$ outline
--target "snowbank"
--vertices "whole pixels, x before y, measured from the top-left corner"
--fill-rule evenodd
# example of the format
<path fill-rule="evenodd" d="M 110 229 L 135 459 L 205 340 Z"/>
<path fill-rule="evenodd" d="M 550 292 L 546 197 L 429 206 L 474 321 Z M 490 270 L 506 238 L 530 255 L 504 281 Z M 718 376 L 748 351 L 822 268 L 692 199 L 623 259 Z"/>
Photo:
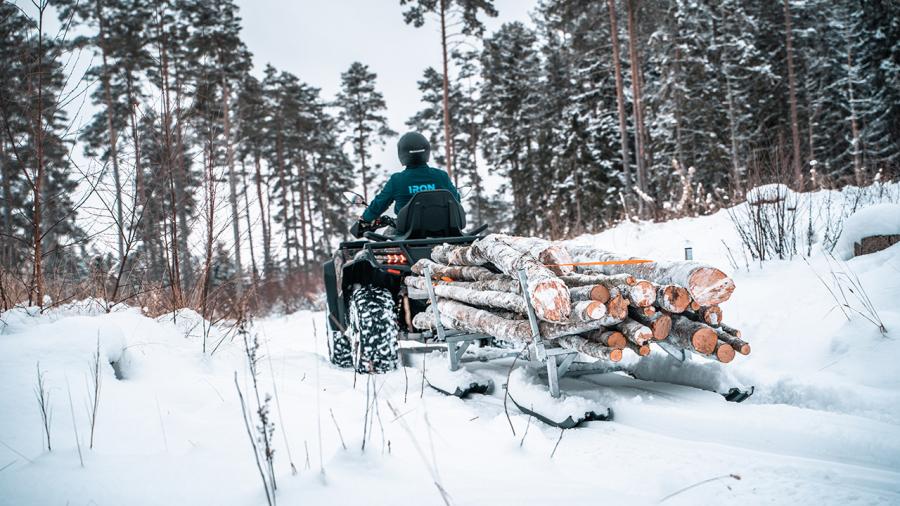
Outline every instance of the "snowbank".
<path fill-rule="evenodd" d="M 879 235 L 891 235 L 900 234 L 900 204 L 886 203 L 880 203 L 858 210 L 844 222 L 843 229 L 834 251 L 836 257 L 847 260 L 854 256 L 854 244 L 867 237 Z"/>

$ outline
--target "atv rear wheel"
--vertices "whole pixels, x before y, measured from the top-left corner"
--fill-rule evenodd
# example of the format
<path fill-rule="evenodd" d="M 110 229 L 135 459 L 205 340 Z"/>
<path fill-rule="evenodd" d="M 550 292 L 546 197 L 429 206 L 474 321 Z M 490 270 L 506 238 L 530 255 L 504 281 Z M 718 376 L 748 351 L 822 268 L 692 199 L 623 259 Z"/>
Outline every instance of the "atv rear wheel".
<path fill-rule="evenodd" d="M 350 340 L 346 333 L 336 330 L 332 330 L 330 322 L 326 322 L 326 327 L 328 334 L 328 348 L 329 358 L 332 363 L 339 367 L 348 368 L 353 366 L 352 348 Z M 333 318 L 329 311 L 326 311 L 326 318 Z"/>
<path fill-rule="evenodd" d="M 399 329 L 393 296 L 387 289 L 367 285 L 355 290 L 351 296 L 349 311 L 349 324 L 347 333 L 350 341 L 353 364 L 359 373 L 380 373 L 396 369 L 398 364 L 398 349 L 397 340 Z"/>

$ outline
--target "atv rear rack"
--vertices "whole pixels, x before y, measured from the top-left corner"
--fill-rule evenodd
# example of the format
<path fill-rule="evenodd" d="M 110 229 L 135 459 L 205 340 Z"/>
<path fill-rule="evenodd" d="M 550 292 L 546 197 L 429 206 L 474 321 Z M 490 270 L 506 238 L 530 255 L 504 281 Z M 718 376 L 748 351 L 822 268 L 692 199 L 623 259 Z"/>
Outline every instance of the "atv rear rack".
<path fill-rule="evenodd" d="M 560 398 L 560 379 L 566 376 L 577 376 L 615 372 L 623 372 L 635 378 L 654 381 L 650 378 L 642 378 L 632 366 L 600 360 L 589 362 L 576 361 L 580 352 L 563 348 L 548 346 L 549 342 L 541 334 L 537 316 L 526 291 L 521 290 L 532 334 L 532 340 L 515 351 L 499 351 L 488 356 L 464 356 L 472 343 L 484 340 L 493 341 L 494 336 L 463 331 L 449 330 L 443 326 L 435 292 L 431 282 L 425 284 L 427 297 L 430 301 L 434 317 L 435 334 L 439 341 L 446 342 L 450 371 L 457 371 L 463 363 L 478 361 L 484 362 L 513 357 L 527 353 L 529 363 L 543 368 L 547 378 L 549 393 L 554 398 Z M 657 342 L 663 350 L 680 364 L 690 360 L 692 353 L 663 342 Z M 729 401 L 740 402 L 752 395 L 753 387 L 748 388 L 730 388 L 727 393 L 718 392 Z M 527 275 L 523 269 L 517 273 L 521 287 L 527 287 Z M 429 265 L 424 270 L 424 275 L 427 280 L 434 280 L 433 271 Z M 710 391 L 716 391 L 707 385 L 685 384 L 692 387 Z"/>

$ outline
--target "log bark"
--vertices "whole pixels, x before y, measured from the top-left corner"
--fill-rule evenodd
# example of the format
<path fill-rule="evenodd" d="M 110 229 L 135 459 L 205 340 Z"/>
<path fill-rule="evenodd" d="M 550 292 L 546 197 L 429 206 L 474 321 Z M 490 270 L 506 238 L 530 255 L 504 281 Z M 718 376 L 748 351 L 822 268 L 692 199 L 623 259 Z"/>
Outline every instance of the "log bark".
<path fill-rule="evenodd" d="M 506 278 L 502 279 L 490 279 L 478 281 L 461 281 L 451 280 L 448 277 L 444 279 L 440 278 L 432 281 L 435 285 L 447 285 L 479 291 L 506 292 L 508 293 L 521 294 L 521 288 L 518 281 Z M 423 276 L 418 279 L 425 279 Z"/>
<path fill-rule="evenodd" d="M 570 288 L 570 298 L 572 302 L 583 301 L 585 300 L 594 301 L 605 303 L 609 301 L 611 297 L 609 289 L 602 285 L 586 285 L 573 288 Z"/>
<path fill-rule="evenodd" d="M 638 345 L 628 340 L 627 347 L 633 351 L 637 354 L 642 357 L 649 355 L 651 350 L 648 344 Z"/>
<path fill-rule="evenodd" d="M 621 275 L 609 275 L 593 273 L 575 273 L 559 277 L 569 286 L 573 287 L 600 284 L 610 289 L 623 285 L 632 285 L 636 283 L 636 279 L 632 276 L 627 274 Z"/>
<path fill-rule="evenodd" d="M 473 281 L 500 280 L 508 279 L 503 273 L 496 273 L 484 267 L 476 266 L 454 266 L 438 263 L 428 259 L 421 259 L 414 264 L 411 269 L 414 274 L 423 275 L 427 266 L 431 267 L 435 276 L 441 278 L 448 278 L 452 280 Z"/>
<path fill-rule="evenodd" d="M 651 316 L 647 316 L 637 308 L 629 308 L 629 316 L 634 320 L 650 328 L 653 334 L 653 339 L 658 341 L 665 340 L 671 331 L 672 321 L 671 317 L 662 312 L 658 312 Z"/>
<path fill-rule="evenodd" d="M 648 343 L 653 337 L 653 333 L 650 328 L 632 319 L 627 319 L 616 326 L 616 329 L 623 333 L 629 341 L 640 346 Z"/>
<path fill-rule="evenodd" d="M 672 315 L 672 327 L 669 336 L 668 341 L 673 344 L 680 347 L 694 350 L 703 355 L 709 355 L 713 353 L 715 349 L 717 341 L 717 336 L 715 330 L 703 323 L 693 321 L 687 318 L 677 315 Z"/>
<path fill-rule="evenodd" d="M 719 340 L 729 344 L 736 351 L 744 355 L 749 355 L 751 351 L 751 347 L 748 343 L 733 335 L 719 328 L 720 329 L 715 329 Z"/>
<path fill-rule="evenodd" d="M 524 299 L 520 295 L 508 292 L 488 291 L 476 290 L 461 286 L 456 283 L 444 284 L 439 283 L 433 287 L 436 296 L 451 299 L 472 305 L 507 310 L 522 313 L 527 313 Z M 407 276 L 404 280 L 406 286 L 420 290 L 427 290 L 427 285 L 430 281 L 418 276 Z"/>
<path fill-rule="evenodd" d="M 703 305 L 714 305 L 728 300 L 735 287 L 734 283 L 722 270 L 697 262 L 650 262 L 648 263 L 598 266 L 598 271 L 607 274 L 628 274 L 660 284 L 673 284 L 687 288 L 694 300 Z M 577 262 L 594 261 L 608 261 L 623 260 L 622 256 L 591 246 L 567 241 L 562 244 Z"/>
<path fill-rule="evenodd" d="M 603 319 L 607 314 L 607 308 L 603 303 L 596 301 L 580 301 L 573 304 L 570 316 L 569 318 L 570 322 L 586 322 Z"/>
<path fill-rule="evenodd" d="M 735 351 L 733 347 L 729 344 L 725 342 L 719 341 L 716 345 L 713 355 L 718 361 L 724 363 L 728 363 L 732 361 L 735 357 Z"/>
<path fill-rule="evenodd" d="M 657 288 L 657 304 L 660 308 L 672 313 L 681 313 L 690 307 L 691 297 L 689 291 L 685 288 L 675 285 L 664 285 Z"/>
<path fill-rule="evenodd" d="M 569 291 L 567 286 L 551 271 L 544 266 L 530 254 L 520 252 L 503 241 L 503 235 L 492 234 L 467 246 L 448 247 L 449 245 L 437 246 L 432 253 L 432 260 L 453 265 L 479 265 L 492 264 L 509 277 L 517 279 L 519 270 L 524 270 L 528 278 L 528 285 L 526 289 L 538 318 L 545 321 L 558 322 L 566 321 L 571 311 Z"/>
<path fill-rule="evenodd" d="M 564 336 L 556 340 L 557 344 L 564 348 L 571 349 L 595 358 L 609 360 L 613 362 L 619 362 L 622 358 L 622 350 L 608 347 L 596 342 L 589 340 L 577 335 Z"/>
<path fill-rule="evenodd" d="M 722 322 L 719 326 L 720 329 L 734 336 L 739 338 L 743 336 L 740 330 L 729 326 L 723 323 Z"/>
<path fill-rule="evenodd" d="M 528 320 L 512 320 L 500 317 L 486 310 L 479 309 L 456 301 L 446 299 L 438 301 L 438 307 L 442 315 L 451 318 L 464 327 L 460 329 L 480 333 L 506 340 L 513 340 L 521 342 L 531 342 L 532 337 L 530 324 Z M 544 322 L 539 322 L 539 329 L 543 338 L 550 340 L 567 335 L 572 335 L 592 331 L 604 326 L 604 320 L 595 320 L 590 322 L 580 323 L 569 323 L 559 324 Z"/>
<path fill-rule="evenodd" d="M 528 237 L 521 237 L 497 234 L 499 238 L 517 250 L 524 253 L 528 253 L 545 265 L 553 272 L 558 275 L 567 275 L 575 272 L 574 260 L 565 248 L 544 239 Z"/>
<path fill-rule="evenodd" d="M 600 329 L 589 333 L 584 336 L 588 339 L 597 342 L 611 348 L 624 349 L 627 345 L 627 340 L 621 332 L 613 330 Z"/>

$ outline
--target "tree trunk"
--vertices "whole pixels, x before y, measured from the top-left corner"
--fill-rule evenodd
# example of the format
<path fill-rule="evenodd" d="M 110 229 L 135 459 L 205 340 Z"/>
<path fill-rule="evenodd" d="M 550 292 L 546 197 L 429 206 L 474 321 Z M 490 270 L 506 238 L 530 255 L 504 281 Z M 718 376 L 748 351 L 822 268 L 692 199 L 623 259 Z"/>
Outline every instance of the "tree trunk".
<path fill-rule="evenodd" d="M 286 262 L 287 270 L 290 271 L 293 267 L 291 254 L 289 229 L 287 225 L 289 215 L 290 205 L 288 195 L 289 190 L 285 173 L 284 152 L 284 143 L 280 128 L 279 132 L 276 136 L 276 160 L 278 172 L 279 184 L 281 188 L 284 239 L 284 243 L 286 252 Z"/>
<path fill-rule="evenodd" d="M 689 308 L 691 301 L 691 297 L 689 292 L 686 288 L 676 285 L 665 285 L 657 287 L 657 304 L 660 308 L 672 313 L 681 313 Z"/>
<path fill-rule="evenodd" d="M 716 345 L 715 349 L 711 355 L 715 358 L 720 362 L 725 363 L 729 363 L 734 359 L 735 355 L 735 350 L 729 343 L 719 341 Z"/>
<path fill-rule="evenodd" d="M 524 299 L 519 294 L 507 292 L 478 290 L 452 283 L 453 284 L 438 284 L 433 287 L 436 296 L 455 300 L 476 306 L 508 310 L 523 314 L 527 312 Z M 420 290 L 427 290 L 427 284 L 431 282 L 420 276 L 407 276 L 404 280 L 406 286 Z"/>
<path fill-rule="evenodd" d="M 13 248 L 12 205 L 10 205 L 13 201 L 11 181 L 13 175 L 13 171 L 10 164 L 5 163 L 0 165 L 0 179 L 4 201 L 9 204 L 3 206 L 3 231 L 4 239 L 0 248 L 0 266 L 10 268 L 13 266 Z M 0 158 L 5 159 L 5 142 L 0 141 Z"/>
<path fill-rule="evenodd" d="M 443 104 L 443 120 L 445 143 L 446 169 L 450 178 L 458 185 L 458 180 L 456 176 L 456 172 L 453 168 L 453 147 L 449 100 L 449 80 L 446 25 L 446 0 L 440 0 L 441 43 L 442 47 L 442 54 L 443 76 L 442 82 Z"/>
<path fill-rule="evenodd" d="M 35 112 L 32 136 L 34 140 L 36 164 L 35 175 L 32 182 L 33 194 L 32 236 L 33 260 L 32 280 L 29 293 L 29 303 L 43 308 L 44 289 L 43 256 L 42 239 L 43 235 L 42 228 L 43 182 L 45 174 L 43 146 L 44 135 L 43 116 L 43 37 L 43 17 L 46 4 L 42 4 L 39 8 L 38 33 L 38 44 L 36 68 L 37 74 L 37 107 Z M 27 171 L 26 166 L 22 169 Z"/>
<path fill-rule="evenodd" d="M 611 297 L 610 290 L 605 286 L 597 284 L 599 285 L 589 285 L 570 288 L 570 298 L 572 302 L 583 301 L 597 301 L 603 303 L 605 303 L 609 301 Z"/>
<path fill-rule="evenodd" d="M 637 184 L 641 192 L 647 194 L 647 176 L 645 164 L 644 143 L 644 131 L 641 88 L 641 72 L 639 55 L 637 46 L 638 40 L 636 18 L 636 0 L 626 0 L 627 12 L 627 22 L 629 37 L 629 51 L 631 63 L 631 75 L 633 99 L 633 111 L 635 131 L 634 136 L 635 140 L 637 175 Z M 646 214 L 644 210 L 645 206 L 644 199 L 639 197 L 639 215 L 643 218 Z"/>
<path fill-rule="evenodd" d="M 254 157 L 255 171 L 255 183 L 260 213 L 260 220 L 262 228 L 263 238 L 263 252 L 264 258 L 263 277 L 267 279 L 271 274 L 272 265 L 271 246 L 271 230 L 269 226 L 268 214 L 266 213 L 267 205 L 267 199 L 264 199 L 264 195 L 262 187 L 263 181 L 261 170 L 260 152 L 256 152 Z"/>
<path fill-rule="evenodd" d="M 574 261 L 569 253 L 562 247 L 544 239 L 529 237 L 521 237 L 498 234 L 494 234 L 504 242 L 523 253 L 528 253 L 545 265 L 557 275 L 567 275 L 575 272 Z"/>
<path fill-rule="evenodd" d="M 852 52 L 852 48 L 848 46 L 847 62 L 848 64 L 848 104 L 850 113 L 850 117 L 852 141 L 851 147 L 853 159 L 854 173 L 856 185 L 861 187 L 866 184 L 860 152 L 860 142 L 859 129 L 857 119 L 853 84 L 855 73 L 853 65 Z"/>
<path fill-rule="evenodd" d="M 804 179 L 802 171 L 800 152 L 800 143 L 795 78 L 793 59 L 792 39 L 791 16 L 789 5 L 789 0 L 783 0 L 784 10 L 787 64 L 789 93 L 790 115 L 792 139 L 792 162 L 794 179 L 797 191 L 804 191 Z"/>
<path fill-rule="evenodd" d="M 632 319 L 628 319 L 616 326 L 616 329 L 620 331 L 629 341 L 639 346 L 646 344 L 654 338 L 654 333 L 650 328 Z"/>
<path fill-rule="evenodd" d="M 478 266 L 454 266 L 437 263 L 429 259 L 421 259 L 414 264 L 411 269 L 414 274 L 423 275 L 426 267 L 431 266 L 434 275 L 440 278 L 446 278 L 451 281 L 474 281 L 503 280 L 507 279 L 504 274 L 496 273 L 484 267 Z"/>
<path fill-rule="evenodd" d="M 627 339 L 620 331 L 602 329 L 587 333 L 586 338 L 592 341 L 598 342 L 608 347 L 618 349 L 624 349 L 627 345 Z"/>
<path fill-rule="evenodd" d="M 229 173 L 228 177 L 229 183 L 229 200 L 231 211 L 232 230 L 234 245 L 235 271 L 235 281 L 236 297 L 240 300 L 243 296 L 243 269 L 241 251 L 241 239 L 237 190 L 237 178 L 235 172 L 234 152 L 230 128 L 230 86 L 224 75 L 222 80 L 223 100 L 223 134 L 226 147 L 226 161 Z"/>
<path fill-rule="evenodd" d="M 107 124 L 109 139 L 109 150 L 113 173 L 114 185 L 116 196 L 116 221 L 118 236 L 118 262 L 124 262 L 124 222 L 121 179 L 118 161 L 117 144 L 118 136 L 113 117 L 113 104 L 110 87 L 110 81 L 108 63 L 108 50 L 105 35 L 105 21 L 101 0 L 96 0 L 95 5 L 95 13 L 98 23 L 98 36 L 102 59 L 101 70 L 101 78 L 106 108 Z"/>
<path fill-rule="evenodd" d="M 244 212 L 248 234 L 248 241 L 253 279 L 254 285 L 259 278 L 259 271 L 256 259 L 253 236 L 253 228 L 250 213 L 250 207 L 248 194 L 249 188 L 246 175 L 247 175 L 244 159 L 241 162 L 241 180 L 243 191 L 242 191 L 244 202 Z"/>
<path fill-rule="evenodd" d="M 600 274 L 572 273 L 574 274 L 561 276 L 560 277 L 568 286 L 573 287 L 601 284 L 609 289 L 617 288 L 623 285 L 631 286 L 635 284 L 636 280 L 633 275 L 625 274 L 612 275 Z"/>
<path fill-rule="evenodd" d="M 625 108 L 624 88 L 621 65 L 615 0 L 608 0 L 612 49 L 612 57 L 614 66 L 617 106 L 621 153 L 623 169 L 623 173 L 625 181 L 626 193 L 633 193 L 631 188 L 632 184 L 629 155 L 629 149 Z"/>
<path fill-rule="evenodd" d="M 715 329 L 718 339 L 723 342 L 727 343 L 732 346 L 732 348 L 743 355 L 749 355 L 751 351 L 750 345 L 746 342 L 720 328 Z"/>

